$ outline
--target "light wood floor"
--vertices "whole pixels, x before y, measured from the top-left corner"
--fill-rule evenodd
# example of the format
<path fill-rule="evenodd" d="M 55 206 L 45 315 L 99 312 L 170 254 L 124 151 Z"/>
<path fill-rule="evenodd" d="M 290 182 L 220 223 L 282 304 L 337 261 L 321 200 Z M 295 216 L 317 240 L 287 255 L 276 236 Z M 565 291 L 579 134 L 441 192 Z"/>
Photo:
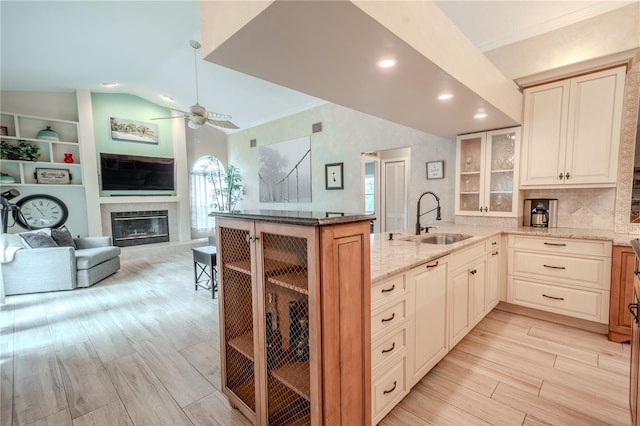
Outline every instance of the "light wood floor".
<path fill-rule="evenodd" d="M 121 272 L 90 288 L 71 291 L 7 297 L 7 304 L 0 308 L 0 380 L 0 426 L 17 425 L 243 425 L 249 422 L 231 408 L 220 389 L 218 321 L 217 304 L 205 290 L 194 291 L 191 252 L 185 249 L 184 254 L 155 256 L 151 259 L 124 260 Z M 629 346 L 608 342 L 604 336 L 494 310 L 445 359 L 440 362 L 383 421 L 383 425 L 542 425 L 630 424 L 627 404 Z"/>

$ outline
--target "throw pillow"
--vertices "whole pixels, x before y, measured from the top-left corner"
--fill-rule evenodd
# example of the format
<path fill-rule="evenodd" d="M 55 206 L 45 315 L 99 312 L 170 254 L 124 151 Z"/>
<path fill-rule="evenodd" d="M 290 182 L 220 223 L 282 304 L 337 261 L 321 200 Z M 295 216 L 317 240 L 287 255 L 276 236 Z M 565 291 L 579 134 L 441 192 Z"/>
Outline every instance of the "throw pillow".
<path fill-rule="evenodd" d="M 70 232 L 66 227 L 67 226 L 63 226 L 58 228 L 51 228 L 51 236 L 58 246 L 63 247 L 67 246 L 76 249 L 76 245 Z"/>
<path fill-rule="evenodd" d="M 32 232 L 20 234 L 21 238 L 25 241 L 28 246 L 32 248 L 59 247 L 58 246 L 51 236 L 44 232 Z"/>

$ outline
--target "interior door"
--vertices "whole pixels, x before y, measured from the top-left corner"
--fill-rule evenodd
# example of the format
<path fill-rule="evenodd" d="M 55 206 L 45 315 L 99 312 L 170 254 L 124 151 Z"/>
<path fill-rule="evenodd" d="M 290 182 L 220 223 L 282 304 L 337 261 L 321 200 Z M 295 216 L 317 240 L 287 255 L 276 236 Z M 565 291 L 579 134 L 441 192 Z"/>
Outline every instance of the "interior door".
<path fill-rule="evenodd" d="M 396 160 L 392 161 L 384 161 L 384 168 L 384 227 L 383 231 L 389 231 L 407 228 L 406 174 L 406 160 Z"/>

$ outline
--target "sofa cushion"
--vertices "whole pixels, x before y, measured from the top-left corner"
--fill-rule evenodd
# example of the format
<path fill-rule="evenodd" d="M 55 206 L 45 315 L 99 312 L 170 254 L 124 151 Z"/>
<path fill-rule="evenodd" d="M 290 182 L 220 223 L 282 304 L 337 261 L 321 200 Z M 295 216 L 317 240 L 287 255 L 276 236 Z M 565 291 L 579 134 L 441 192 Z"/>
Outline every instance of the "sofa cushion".
<path fill-rule="evenodd" d="M 58 228 L 51 228 L 51 236 L 58 246 L 62 247 L 66 246 L 76 248 L 76 245 L 72 236 L 70 232 L 66 226 L 62 226 Z"/>
<path fill-rule="evenodd" d="M 30 248 L 39 248 L 54 247 L 58 247 L 57 243 L 53 239 L 50 234 L 40 231 L 35 232 L 20 233 L 20 236 L 26 243 Z"/>
<path fill-rule="evenodd" d="M 103 247 L 82 249 L 78 249 L 75 251 L 76 263 L 77 270 L 85 270 L 120 255 L 120 247 L 114 246 L 107 247 Z"/>

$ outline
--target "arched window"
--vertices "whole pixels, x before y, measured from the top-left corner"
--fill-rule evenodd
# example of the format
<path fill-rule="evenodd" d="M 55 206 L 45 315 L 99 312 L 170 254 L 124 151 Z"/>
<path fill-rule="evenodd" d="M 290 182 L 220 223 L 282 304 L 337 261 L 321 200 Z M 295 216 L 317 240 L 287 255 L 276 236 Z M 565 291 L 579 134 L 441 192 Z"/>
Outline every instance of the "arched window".
<path fill-rule="evenodd" d="M 224 165 L 216 158 L 212 156 L 206 156 L 198 159 L 195 163 L 191 172 L 191 229 L 199 231 L 208 231 L 213 230 L 215 226 L 215 222 L 213 218 L 209 216 L 210 212 L 221 210 L 225 203 L 226 186 L 225 171 Z"/>

